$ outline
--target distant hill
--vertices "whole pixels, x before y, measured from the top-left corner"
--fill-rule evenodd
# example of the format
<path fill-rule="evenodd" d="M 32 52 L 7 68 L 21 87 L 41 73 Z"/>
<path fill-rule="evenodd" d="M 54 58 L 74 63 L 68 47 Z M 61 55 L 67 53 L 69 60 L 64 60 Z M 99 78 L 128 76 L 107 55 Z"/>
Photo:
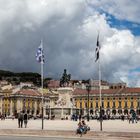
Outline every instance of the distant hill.
<path fill-rule="evenodd" d="M 14 76 L 14 73 L 9 71 L 1 70 L 0 71 L 0 77 L 7 76 Z"/>
<path fill-rule="evenodd" d="M 0 80 L 6 80 L 12 83 L 19 84 L 21 82 L 32 82 L 36 85 L 40 85 L 41 81 L 41 75 L 37 73 L 29 72 L 25 72 L 17 73 L 9 71 L 1 70 L 0 71 Z"/>

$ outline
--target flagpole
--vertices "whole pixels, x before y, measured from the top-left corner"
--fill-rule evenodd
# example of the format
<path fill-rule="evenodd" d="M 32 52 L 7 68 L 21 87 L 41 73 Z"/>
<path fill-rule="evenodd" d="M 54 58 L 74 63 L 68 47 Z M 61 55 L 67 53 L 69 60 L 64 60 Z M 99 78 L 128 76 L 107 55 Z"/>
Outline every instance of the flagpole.
<path fill-rule="evenodd" d="M 43 90 L 43 67 L 44 69 L 43 64 L 43 58 L 41 57 L 41 86 L 42 100 L 42 106 L 41 104 L 42 108 L 42 131 L 44 128 L 44 107 L 43 103 L 44 103 Z M 41 43 L 42 49 L 43 51 L 43 43 L 41 39 Z M 42 57 L 43 54 L 41 54 Z M 42 53 L 42 51 L 40 52 Z"/>
<path fill-rule="evenodd" d="M 100 94 L 100 129 L 102 131 L 102 96 L 101 96 L 101 64 L 100 64 L 100 56 L 99 56 L 99 60 L 98 60 L 98 69 L 99 69 L 99 94 Z M 99 54 L 100 55 L 100 54 Z"/>
<path fill-rule="evenodd" d="M 100 104 L 100 112 L 99 110 L 100 114 L 99 112 L 100 127 L 101 132 L 102 130 L 102 102 L 101 89 L 101 70 L 100 57 L 100 46 L 101 48 L 99 41 L 99 32 L 98 30 L 97 42 L 96 46 L 97 44 L 95 52 L 96 54 L 96 58 L 95 63 L 98 59 L 98 64 L 99 78 L 99 90 Z"/>

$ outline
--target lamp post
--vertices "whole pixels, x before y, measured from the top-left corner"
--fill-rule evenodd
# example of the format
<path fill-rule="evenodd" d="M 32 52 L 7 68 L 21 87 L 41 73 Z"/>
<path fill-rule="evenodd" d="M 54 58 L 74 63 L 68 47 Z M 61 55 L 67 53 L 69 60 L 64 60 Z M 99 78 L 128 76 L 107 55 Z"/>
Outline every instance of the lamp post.
<path fill-rule="evenodd" d="M 88 83 L 88 85 L 86 87 L 88 93 L 87 96 L 88 100 L 87 109 L 87 121 L 89 121 L 89 95 L 91 87 Z"/>

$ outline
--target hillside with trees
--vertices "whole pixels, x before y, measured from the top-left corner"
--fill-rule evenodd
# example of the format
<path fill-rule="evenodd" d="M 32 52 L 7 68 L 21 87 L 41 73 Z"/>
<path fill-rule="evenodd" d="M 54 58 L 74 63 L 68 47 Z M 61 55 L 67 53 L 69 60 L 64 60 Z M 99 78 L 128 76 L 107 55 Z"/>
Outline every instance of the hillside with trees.
<path fill-rule="evenodd" d="M 41 82 L 41 75 L 37 73 L 29 72 L 25 72 L 17 73 L 9 71 L 1 70 L 0 71 L 0 80 L 6 80 L 11 83 L 18 84 L 21 82 L 33 82 L 34 84 L 39 86 Z"/>

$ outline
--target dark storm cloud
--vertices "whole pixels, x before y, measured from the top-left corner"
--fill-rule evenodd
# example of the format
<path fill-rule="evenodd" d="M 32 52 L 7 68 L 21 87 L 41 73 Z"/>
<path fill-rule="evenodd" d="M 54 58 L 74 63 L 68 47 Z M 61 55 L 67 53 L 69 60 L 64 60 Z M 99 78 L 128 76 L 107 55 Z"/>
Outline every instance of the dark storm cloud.
<path fill-rule="evenodd" d="M 51 13 L 49 17 L 47 14 L 47 11 L 43 10 L 41 12 L 41 6 L 43 7 L 44 5 L 39 5 L 40 11 L 40 16 L 42 16 L 42 12 L 45 11 L 44 17 L 40 18 L 41 21 L 37 22 L 34 18 L 38 18 L 33 12 L 32 15 L 29 11 L 28 6 L 33 7 L 27 3 L 18 3 L 16 0 L 15 3 L 12 3 L 12 7 L 14 11 L 13 17 L 10 21 L 8 20 L 6 21 L 6 25 L 2 25 L 4 26 L 3 35 L 2 33 L 4 39 L 1 42 L 1 50 L 0 54 L 1 58 L 1 69 L 8 69 L 14 71 L 34 71 L 39 72 L 40 68 L 35 59 L 35 54 L 40 41 L 43 37 L 43 42 L 46 62 L 44 67 L 46 76 L 51 76 L 55 77 L 60 78 L 59 76 L 63 71 L 65 67 L 70 73 L 74 73 L 80 75 L 79 70 L 79 62 L 83 59 L 80 54 L 80 50 L 84 47 L 88 47 L 81 43 L 82 39 L 78 39 L 81 33 L 78 28 L 82 23 L 84 19 L 84 14 L 82 14 L 82 10 L 86 11 L 85 4 L 81 4 L 81 1 L 74 3 L 81 6 L 79 7 L 76 6 L 68 11 L 67 10 L 61 11 L 61 5 L 57 8 L 58 13 L 54 11 L 51 11 L 54 7 L 49 7 L 50 9 Z M 19 12 L 19 7 L 21 7 L 21 15 L 16 13 Z M 74 14 L 72 10 L 75 10 Z M 48 20 L 43 20 L 46 18 Z M 65 4 L 65 2 L 61 2 Z"/>

